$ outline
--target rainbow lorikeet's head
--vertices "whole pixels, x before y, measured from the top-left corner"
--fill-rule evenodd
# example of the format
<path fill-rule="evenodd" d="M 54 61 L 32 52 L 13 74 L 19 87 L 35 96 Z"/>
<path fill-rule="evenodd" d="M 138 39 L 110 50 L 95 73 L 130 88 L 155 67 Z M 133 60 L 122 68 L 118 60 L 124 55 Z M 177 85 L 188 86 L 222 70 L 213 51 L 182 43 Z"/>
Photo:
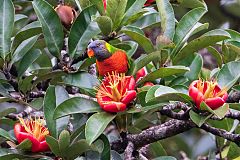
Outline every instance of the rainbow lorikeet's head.
<path fill-rule="evenodd" d="M 111 57 L 112 53 L 111 54 L 109 48 L 111 45 L 106 42 L 102 40 L 96 40 L 92 42 L 88 45 L 88 56 L 91 57 L 95 56 L 98 61 L 103 61 L 108 58 Z"/>

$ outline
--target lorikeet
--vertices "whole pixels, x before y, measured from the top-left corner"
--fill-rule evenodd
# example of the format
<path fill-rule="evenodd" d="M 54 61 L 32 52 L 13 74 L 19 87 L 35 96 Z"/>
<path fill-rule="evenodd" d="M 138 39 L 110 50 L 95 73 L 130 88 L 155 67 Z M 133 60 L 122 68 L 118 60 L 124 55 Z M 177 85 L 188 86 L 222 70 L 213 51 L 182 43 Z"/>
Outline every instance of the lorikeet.
<path fill-rule="evenodd" d="M 129 67 L 128 58 L 126 52 L 113 46 L 106 42 L 102 40 L 95 40 L 88 45 L 88 56 L 91 57 L 95 56 L 96 58 L 96 63 L 99 75 L 102 76 L 107 75 L 105 74 L 115 72 L 120 73 L 125 73 L 127 72 Z"/>

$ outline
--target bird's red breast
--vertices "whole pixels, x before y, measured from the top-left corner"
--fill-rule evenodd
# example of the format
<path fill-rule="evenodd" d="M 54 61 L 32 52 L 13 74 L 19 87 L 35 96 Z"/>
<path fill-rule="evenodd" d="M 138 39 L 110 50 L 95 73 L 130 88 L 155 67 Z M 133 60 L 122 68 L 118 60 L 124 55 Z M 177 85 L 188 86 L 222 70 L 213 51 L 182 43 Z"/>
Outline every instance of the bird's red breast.
<path fill-rule="evenodd" d="M 109 72 L 110 74 L 113 70 L 114 71 L 118 73 L 126 73 L 128 70 L 128 59 L 126 53 L 124 51 L 118 50 L 120 51 L 116 51 L 112 56 L 108 58 L 103 61 L 98 61 L 97 59 L 96 63 L 98 70 L 100 76 L 103 76 Z"/>

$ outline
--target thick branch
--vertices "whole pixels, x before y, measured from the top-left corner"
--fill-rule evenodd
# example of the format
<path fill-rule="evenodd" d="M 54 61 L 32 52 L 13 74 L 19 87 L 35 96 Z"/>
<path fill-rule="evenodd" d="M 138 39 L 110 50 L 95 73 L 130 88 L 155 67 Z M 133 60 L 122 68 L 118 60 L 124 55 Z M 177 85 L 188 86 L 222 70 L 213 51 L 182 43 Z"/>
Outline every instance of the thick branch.
<path fill-rule="evenodd" d="M 233 142 L 238 143 L 240 142 L 240 135 L 238 134 L 234 134 L 222 129 L 212 127 L 207 124 L 203 124 L 200 128 L 208 132 L 220 137 L 224 137 L 223 138 Z"/>
<path fill-rule="evenodd" d="M 125 158 L 123 159 L 128 160 L 134 160 L 135 159 L 133 155 L 134 149 L 134 144 L 130 141 L 127 146 L 125 150 L 124 156 Z"/>

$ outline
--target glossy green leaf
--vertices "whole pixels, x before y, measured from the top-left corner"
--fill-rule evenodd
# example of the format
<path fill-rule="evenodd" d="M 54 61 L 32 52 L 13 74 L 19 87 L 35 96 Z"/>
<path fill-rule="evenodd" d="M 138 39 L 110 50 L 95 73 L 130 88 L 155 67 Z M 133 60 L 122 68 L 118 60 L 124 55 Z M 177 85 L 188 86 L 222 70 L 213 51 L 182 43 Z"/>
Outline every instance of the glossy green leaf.
<path fill-rule="evenodd" d="M 107 126 L 116 116 L 115 114 L 111 114 L 106 112 L 99 112 L 101 113 L 96 113 L 89 118 L 86 124 L 85 129 L 85 134 L 87 142 L 90 144 L 93 142 L 100 136 Z"/>
<path fill-rule="evenodd" d="M 87 142 L 86 140 L 80 140 L 72 144 L 71 145 L 66 151 L 66 153 L 71 153 L 71 154 L 67 156 L 71 158 L 71 159 L 75 159 L 77 157 L 81 155 L 85 152 L 89 150 L 91 150 L 91 148 Z"/>
<path fill-rule="evenodd" d="M 94 76 L 86 72 L 77 72 L 79 73 L 70 74 L 66 75 L 63 79 L 64 84 L 75 86 L 83 89 L 92 89 L 97 86 L 99 85 L 99 80 Z"/>
<path fill-rule="evenodd" d="M 227 104 L 225 104 L 217 109 L 213 110 L 204 102 L 201 102 L 200 107 L 200 109 L 209 111 L 211 113 L 217 116 L 218 118 L 223 119 L 228 111 L 229 109 L 229 105 Z"/>
<path fill-rule="evenodd" d="M 161 141 L 156 141 L 158 142 L 152 143 L 149 145 L 149 149 L 151 157 L 166 156 L 167 156 L 167 152 L 166 151 L 160 142 Z"/>
<path fill-rule="evenodd" d="M 181 51 L 177 53 L 173 60 L 173 63 L 176 64 L 181 60 L 182 60 L 186 57 L 201 49 L 215 44 L 220 41 L 230 38 L 230 35 L 225 31 L 219 29 L 215 29 L 215 30 L 210 31 L 206 33 L 200 37 L 195 39 L 188 43 L 185 47 L 181 49 Z"/>
<path fill-rule="evenodd" d="M 11 64 L 13 64 L 23 58 L 26 54 L 33 46 L 36 43 L 39 36 L 40 35 L 37 35 L 35 36 L 25 40 L 17 47 L 12 56 Z"/>
<path fill-rule="evenodd" d="M 66 73 L 65 72 L 60 70 L 56 70 L 56 71 L 45 72 L 45 74 L 41 75 L 39 75 L 35 81 L 34 81 L 32 85 L 34 86 L 43 81 L 49 79 L 59 77 L 66 75 Z M 47 69 L 48 71 L 48 68 Z"/>
<path fill-rule="evenodd" d="M 96 22 L 97 22 L 100 29 L 102 33 L 106 36 L 108 36 L 111 32 L 113 27 L 113 23 L 111 19 L 109 17 L 105 16 L 100 16 L 96 18 Z"/>
<path fill-rule="evenodd" d="M 41 23 L 44 36 L 48 49 L 53 56 L 58 57 L 60 56 L 60 52 L 62 48 L 63 44 L 64 35 L 62 26 L 59 18 L 53 7 L 44 0 L 38 1 L 40 0 L 34 0 L 32 4 L 36 14 L 37 15 L 40 22 Z"/>
<path fill-rule="evenodd" d="M 139 70 L 148 64 L 153 61 L 162 61 L 162 60 L 167 58 L 169 56 L 163 53 L 165 52 L 156 51 L 156 52 L 151 53 L 147 55 L 145 54 L 141 55 L 139 58 L 134 61 L 135 66 L 133 71 L 132 73 L 134 76 L 137 72 Z"/>
<path fill-rule="evenodd" d="M 172 75 L 181 74 L 186 72 L 190 70 L 189 69 L 188 67 L 180 66 L 172 66 L 168 67 L 163 67 L 148 74 L 137 83 L 140 84 L 141 84 L 148 81 L 152 81 L 157 79 L 160 78 L 164 78 Z"/>
<path fill-rule="evenodd" d="M 215 48 L 210 46 L 211 47 L 207 47 L 208 50 L 211 55 L 216 59 L 218 66 L 219 67 L 221 68 L 222 66 L 222 62 L 223 64 L 222 60 L 221 53 L 218 52 Z"/>
<path fill-rule="evenodd" d="M 111 19 L 113 23 L 113 30 L 116 30 L 119 26 L 123 18 L 125 11 L 127 3 L 127 0 L 112 0 L 107 2 L 106 15 L 111 18 Z"/>
<path fill-rule="evenodd" d="M 139 1 L 134 1 L 134 3 L 129 7 L 131 8 L 128 8 L 124 15 L 122 22 L 123 25 L 132 15 L 136 15 L 142 8 L 147 0 L 137 0 Z"/>
<path fill-rule="evenodd" d="M 46 94 L 44 98 L 44 102 L 43 107 L 44 114 L 48 128 L 51 134 L 54 138 L 57 138 L 60 130 L 65 128 L 67 126 L 68 122 L 68 117 L 64 117 L 61 119 L 55 120 L 53 117 L 53 112 L 58 104 L 62 103 L 62 102 L 68 98 L 65 92 L 66 92 L 62 87 L 58 86 L 49 86 L 46 92 Z"/>
<path fill-rule="evenodd" d="M 104 145 L 103 147 L 104 147 L 102 152 L 101 155 L 101 159 L 108 160 L 110 160 L 111 159 L 110 154 L 111 148 L 110 143 L 107 137 L 103 134 L 99 137 L 101 139 Z"/>
<path fill-rule="evenodd" d="M 174 157 L 168 156 L 160 156 L 160 157 L 152 159 L 153 160 L 178 160 Z"/>
<path fill-rule="evenodd" d="M 62 156 L 63 155 L 64 157 L 68 157 L 68 154 L 70 153 L 66 152 L 68 147 L 69 147 L 70 143 L 70 135 L 68 131 L 64 130 L 60 133 L 59 138 L 59 148 Z"/>
<path fill-rule="evenodd" d="M 18 77 L 21 77 L 31 64 L 41 55 L 41 51 L 38 49 L 34 49 L 36 50 L 31 50 L 25 54 L 21 60 L 17 69 L 18 73 Z"/>
<path fill-rule="evenodd" d="M 189 67 L 190 69 L 191 70 L 185 73 L 185 77 L 186 77 L 191 81 L 198 79 L 199 79 L 201 70 L 203 65 L 203 60 L 201 56 L 202 55 L 197 55 L 192 62 L 192 63 Z"/>
<path fill-rule="evenodd" d="M 46 137 L 46 141 L 49 146 L 49 147 L 53 153 L 57 156 L 60 156 L 61 154 L 58 142 L 54 137 L 50 136 L 47 135 Z"/>
<path fill-rule="evenodd" d="M 179 22 L 176 29 L 176 33 L 175 33 L 173 41 L 176 45 L 177 46 L 174 50 L 172 54 L 175 54 L 180 48 L 188 39 L 197 28 L 201 26 L 200 22 L 199 24 L 198 22 L 207 11 L 205 8 L 203 8 L 199 7 L 201 8 L 196 8 L 190 11 L 183 16 Z"/>
<path fill-rule="evenodd" d="M 67 115 L 79 113 L 92 113 L 101 111 L 100 107 L 97 102 L 94 101 L 86 98 L 80 97 L 74 97 L 65 101 L 58 106 L 57 107 L 54 112 L 54 119 L 56 119 Z"/>
<path fill-rule="evenodd" d="M 23 41 L 34 36 L 39 34 L 43 32 L 42 31 L 41 24 L 37 21 L 33 21 L 35 22 L 30 23 L 24 27 L 18 32 L 13 41 L 11 50 L 14 51 L 19 44 Z"/>
<path fill-rule="evenodd" d="M 20 144 L 16 146 L 16 149 L 26 150 L 30 151 L 32 147 L 32 143 L 29 139 L 25 139 L 25 140 L 20 143 Z"/>
<path fill-rule="evenodd" d="M 138 27 L 142 29 L 143 29 L 153 26 L 155 24 L 159 24 L 160 22 L 160 17 L 159 13 L 155 10 L 151 10 L 151 11 L 145 14 L 144 15 L 144 16 L 140 18 L 133 24 L 130 24 L 136 27 Z"/>
<path fill-rule="evenodd" d="M 136 30 L 132 28 L 125 28 L 121 30 L 124 33 L 130 37 L 131 37 L 131 39 L 135 41 L 144 49 L 146 53 L 150 53 L 154 51 L 154 47 L 151 41 L 146 37 L 138 32 L 136 32 Z"/>
<path fill-rule="evenodd" d="M 232 87 L 236 82 L 239 79 L 240 75 L 240 62 L 236 61 L 234 62 L 230 62 L 224 65 L 219 72 L 216 78 L 218 83 L 221 87 L 225 87 L 228 86 L 228 89 Z M 229 85 L 230 84 L 232 85 Z"/>
<path fill-rule="evenodd" d="M 151 87 L 148 91 L 146 95 L 145 100 L 147 103 L 150 102 L 163 102 L 176 101 L 180 101 L 190 103 L 191 98 L 187 95 L 180 92 L 170 87 L 158 85 L 154 85 L 156 86 Z"/>
<path fill-rule="evenodd" d="M 9 53 L 10 51 L 11 40 L 11 37 L 14 25 L 14 8 L 13 4 L 11 0 L 3 0 L 1 1 L 0 10 L 0 55 L 4 60 Z"/>
<path fill-rule="evenodd" d="M 71 57 L 79 56 L 80 55 L 84 53 L 90 40 L 95 36 L 101 32 L 96 22 L 92 21 L 92 16 L 94 16 L 97 12 L 96 8 L 93 6 L 89 6 L 91 7 L 88 7 L 82 11 L 74 22 L 72 26 L 70 31 L 68 44 L 69 48 L 69 53 Z"/>
<path fill-rule="evenodd" d="M 1 128 L 0 129 L 0 136 L 8 140 L 13 141 L 15 140 L 15 138 L 11 136 L 8 132 Z M 0 155 L 1 155 L 1 154 L 0 153 Z"/>
<path fill-rule="evenodd" d="M 207 5 L 203 2 L 205 1 L 199 0 L 178 0 L 178 1 L 180 4 L 180 6 L 188 8 L 193 8 L 202 7 L 207 8 Z"/>
<path fill-rule="evenodd" d="M 1 118 L 8 115 L 8 114 L 12 113 L 16 113 L 17 111 L 17 109 L 15 108 L 0 108 L 0 118 Z M 7 100 L 12 100 L 8 98 L 7 98 Z M 4 102 L 5 101 L 0 101 L 0 102 Z M 2 98 L 2 100 L 3 100 L 3 99 Z"/>
<path fill-rule="evenodd" d="M 201 125 L 205 123 L 205 121 L 209 119 L 212 115 L 213 114 L 209 114 L 208 116 L 203 115 L 199 115 L 199 114 L 191 110 L 189 113 L 189 115 L 192 121 L 199 127 L 203 126 Z"/>
<path fill-rule="evenodd" d="M 170 2 L 168 1 L 170 0 L 156 0 L 157 5 L 159 13 L 160 13 L 161 21 L 161 26 L 163 34 L 163 35 L 167 37 L 171 40 L 173 40 L 174 35 L 175 31 L 175 20 L 174 11 Z"/>
<path fill-rule="evenodd" d="M 57 138 L 56 123 L 56 122 L 57 121 L 53 120 L 53 116 L 52 112 L 56 107 L 56 102 L 55 87 L 53 86 L 49 86 L 46 92 L 46 94 L 44 98 L 44 102 L 43 107 L 44 114 L 48 128 L 51 134 L 54 138 Z"/>
<path fill-rule="evenodd" d="M 104 8 L 103 1 L 97 0 L 89 0 L 91 3 L 95 5 L 101 15 L 105 14 Z"/>

